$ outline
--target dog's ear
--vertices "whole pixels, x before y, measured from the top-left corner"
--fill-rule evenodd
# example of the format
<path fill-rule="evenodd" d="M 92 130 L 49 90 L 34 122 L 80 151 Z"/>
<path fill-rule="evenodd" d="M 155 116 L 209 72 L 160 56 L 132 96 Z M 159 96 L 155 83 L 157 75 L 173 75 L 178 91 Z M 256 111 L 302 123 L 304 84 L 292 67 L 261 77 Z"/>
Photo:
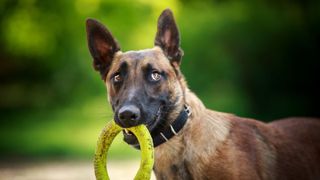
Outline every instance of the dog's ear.
<path fill-rule="evenodd" d="M 174 19 L 172 11 L 169 9 L 165 9 L 161 14 L 158 20 L 158 24 L 157 31 L 155 39 L 155 46 L 159 46 L 173 65 L 180 65 L 181 59 L 183 55 L 183 51 L 180 47 L 180 37 L 178 29 Z"/>
<path fill-rule="evenodd" d="M 93 19 L 87 19 L 86 24 L 87 37 L 88 45 L 90 52 L 93 58 L 93 65 L 95 70 L 99 71 L 103 79 L 105 77 L 109 70 L 115 53 L 120 50 L 120 48 L 116 41 L 113 37 L 110 31 L 103 25 L 99 22 Z"/>

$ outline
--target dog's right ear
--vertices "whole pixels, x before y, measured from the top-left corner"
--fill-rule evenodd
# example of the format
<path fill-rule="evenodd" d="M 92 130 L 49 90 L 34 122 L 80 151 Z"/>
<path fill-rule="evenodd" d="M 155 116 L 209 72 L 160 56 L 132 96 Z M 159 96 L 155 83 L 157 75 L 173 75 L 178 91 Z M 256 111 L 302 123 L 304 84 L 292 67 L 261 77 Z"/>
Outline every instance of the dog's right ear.
<path fill-rule="evenodd" d="M 87 19 L 86 24 L 87 37 L 88 45 L 90 52 L 93 58 L 93 65 L 95 70 L 99 71 L 103 79 L 104 79 L 107 74 L 109 70 L 115 53 L 120 50 L 120 48 L 118 44 L 114 38 L 113 37 L 110 31 L 103 25 L 99 22 L 93 19 Z"/>
<path fill-rule="evenodd" d="M 155 41 L 155 46 L 159 46 L 163 51 L 169 60 L 170 60 L 171 64 L 175 66 L 175 67 L 180 65 L 181 59 L 183 55 L 183 51 L 180 47 L 180 37 L 177 25 L 176 24 L 173 16 L 173 12 L 169 9 L 165 9 L 161 14 L 158 20 L 158 26 Z"/>

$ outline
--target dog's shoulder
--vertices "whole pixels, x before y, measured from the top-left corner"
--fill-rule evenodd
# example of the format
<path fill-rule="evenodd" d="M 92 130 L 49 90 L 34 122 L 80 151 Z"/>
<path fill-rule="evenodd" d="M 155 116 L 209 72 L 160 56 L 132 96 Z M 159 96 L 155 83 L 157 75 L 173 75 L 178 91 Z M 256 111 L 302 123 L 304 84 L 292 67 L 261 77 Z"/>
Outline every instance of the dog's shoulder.
<path fill-rule="evenodd" d="M 208 177 L 215 177 L 219 174 L 220 179 L 230 179 L 240 177 L 252 179 L 271 177 L 276 156 L 272 146 L 269 146 L 269 137 L 272 134 L 269 129 L 267 124 L 251 119 L 238 117 L 238 116 L 231 114 L 208 110 L 204 115 L 205 123 L 208 128 L 206 129 L 215 129 L 210 135 L 207 131 L 207 137 L 211 137 L 210 142 L 206 142 L 207 146 L 212 145 L 211 154 L 205 157 L 209 160 L 207 166 L 211 169 L 204 170 L 209 172 Z M 220 138 L 220 142 L 216 140 Z"/>

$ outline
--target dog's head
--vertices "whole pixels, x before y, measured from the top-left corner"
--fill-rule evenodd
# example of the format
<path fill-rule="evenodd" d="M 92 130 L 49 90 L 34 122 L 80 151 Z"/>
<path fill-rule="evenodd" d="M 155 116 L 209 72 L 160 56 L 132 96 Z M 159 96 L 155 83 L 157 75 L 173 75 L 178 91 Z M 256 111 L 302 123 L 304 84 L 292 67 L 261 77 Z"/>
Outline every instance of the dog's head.
<path fill-rule="evenodd" d="M 183 82 L 179 68 L 180 63 L 183 53 L 180 47 L 180 39 L 178 29 L 174 20 L 171 10 L 167 9 L 163 11 L 158 20 L 158 27 L 155 39 L 155 48 L 136 51 L 121 52 L 120 47 L 115 39 L 107 28 L 97 21 L 90 19 L 87 20 L 87 34 L 89 50 L 93 58 L 93 65 L 95 70 L 99 71 L 106 85 L 108 92 L 108 98 L 114 112 L 114 119 L 117 124 L 123 127 L 131 127 L 144 123 L 152 134 L 162 127 L 166 125 L 168 120 L 176 117 L 182 108 L 184 99 Z M 129 134 L 125 133 L 125 141 L 131 144 L 137 143 L 136 138 Z"/>

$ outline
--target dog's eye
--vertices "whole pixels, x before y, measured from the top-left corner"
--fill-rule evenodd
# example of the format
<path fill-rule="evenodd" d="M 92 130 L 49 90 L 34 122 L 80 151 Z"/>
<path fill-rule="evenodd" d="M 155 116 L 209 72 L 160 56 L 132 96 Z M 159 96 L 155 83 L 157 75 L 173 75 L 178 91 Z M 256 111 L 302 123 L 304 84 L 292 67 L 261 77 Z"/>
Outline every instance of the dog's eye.
<path fill-rule="evenodd" d="M 120 82 L 122 79 L 120 74 L 118 73 L 116 74 L 115 74 L 113 78 L 114 82 Z"/>
<path fill-rule="evenodd" d="M 159 81 L 161 78 L 161 74 L 159 72 L 155 71 L 154 70 L 151 74 L 151 79 L 154 81 Z"/>

